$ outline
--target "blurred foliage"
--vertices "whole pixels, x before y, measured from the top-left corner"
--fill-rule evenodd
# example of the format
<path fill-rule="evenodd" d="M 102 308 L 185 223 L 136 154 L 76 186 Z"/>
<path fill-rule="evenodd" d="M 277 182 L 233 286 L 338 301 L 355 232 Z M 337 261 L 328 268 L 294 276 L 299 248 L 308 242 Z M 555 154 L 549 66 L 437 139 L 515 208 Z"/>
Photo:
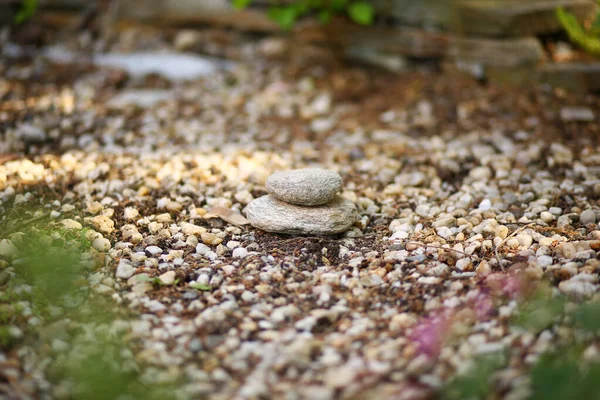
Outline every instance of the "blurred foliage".
<path fill-rule="evenodd" d="M 23 23 L 32 17 L 35 13 L 37 9 L 38 5 L 38 0 L 22 0 L 21 10 L 16 14 L 15 18 L 15 22 L 19 24 Z"/>
<path fill-rule="evenodd" d="M 600 304 L 596 303 L 584 303 L 578 307 L 578 309 L 574 312 L 573 317 L 575 325 L 589 332 L 596 333 L 600 332 Z"/>
<path fill-rule="evenodd" d="M 354 22 L 361 25 L 368 25 L 372 24 L 375 16 L 374 8 L 367 0 L 297 0 L 287 4 L 277 4 L 270 7 L 267 12 L 268 16 L 279 24 L 283 29 L 287 30 L 291 29 L 299 18 L 311 14 L 316 14 L 317 18 L 323 23 L 328 23 L 334 15 L 345 14 Z M 238 9 L 242 9 L 249 6 L 253 0 L 233 0 L 234 7 Z"/>
<path fill-rule="evenodd" d="M 513 327 L 526 329 L 536 335 L 545 330 L 552 332 L 554 324 L 560 324 L 574 330 L 580 339 L 543 354 L 528 372 L 531 379 L 531 399 L 537 400 L 588 399 L 600 399 L 600 362 L 582 362 L 583 349 L 595 343 L 600 332 L 600 303 L 587 301 L 567 307 L 569 300 L 566 296 L 557 293 L 549 283 L 543 283 L 531 294 L 522 299 L 512 320 Z M 493 398 L 494 386 L 494 374 L 506 366 L 511 356 L 521 358 L 520 349 L 509 348 L 507 354 L 499 353 L 476 357 L 471 368 L 450 381 L 443 387 L 441 399 L 480 399 Z"/>
<path fill-rule="evenodd" d="M 89 238 L 97 234 L 88 229 L 68 229 L 48 217 L 37 219 L 31 224 L 22 216 L 36 212 L 13 209 L 6 213 L 10 218 L 2 218 L 4 226 L 23 226 L 20 231 L 9 235 L 6 230 L 0 228 L 0 239 L 9 237 L 16 250 L 13 255 L 0 262 L 6 277 L 0 280 L 0 347 L 5 351 L 23 342 L 34 348 L 45 349 L 53 348 L 53 363 L 46 368 L 46 379 L 55 387 L 62 387 L 68 394 L 67 398 L 91 400 L 134 399 L 174 399 L 174 387 L 155 385 L 149 387 L 143 384 L 141 372 L 124 337 L 129 325 L 130 312 L 127 308 L 117 307 L 110 298 L 92 293 L 88 276 L 104 264 L 105 255 L 92 248 Z M 37 318 L 40 322 L 36 324 L 31 324 L 31 318 Z"/>
<path fill-rule="evenodd" d="M 487 398 L 493 387 L 493 374 L 506 364 L 505 354 L 499 352 L 481 356 L 479 356 L 474 359 L 471 367 L 463 374 L 450 381 L 443 389 L 443 398 L 450 400 L 477 400 Z"/>
<path fill-rule="evenodd" d="M 198 283 L 192 283 L 188 285 L 190 286 L 189 287 L 202 291 L 208 291 L 212 290 L 212 287 L 210 285 Z"/>
<path fill-rule="evenodd" d="M 557 9 L 556 14 L 561 25 L 567 33 L 571 41 L 588 53 L 597 57 L 600 57 L 600 14 L 598 14 L 595 22 L 587 30 L 582 26 L 577 19 L 576 16 L 561 7 Z M 600 0 L 598 2 L 600 5 Z"/>
<path fill-rule="evenodd" d="M 34 293 L 38 295 L 42 306 L 64 304 L 64 302 L 79 294 L 78 280 L 84 279 L 85 270 L 93 268 L 96 264 L 95 260 L 89 258 L 91 243 L 86 237 L 87 228 L 79 231 L 57 227 L 55 228 L 29 229 L 23 234 L 13 235 L 13 242 L 17 248 L 16 258 L 13 264 L 21 278 L 34 289 Z"/>
<path fill-rule="evenodd" d="M 538 333 L 549 327 L 558 319 L 563 316 L 565 306 L 567 299 L 563 296 L 553 296 L 552 287 L 548 284 L 541 284 L 532 295 L 524 299 L 519 308 L 513 320 L 516 325 L 524 328 L 534 333 Z"/>
<path fill-rule="evenodd" d="M 531 400 L 553 400 L 576 399 L 585 399 L 589 400 L 600 399 L 600 363 L 595 362 L 588 365 L 582 362 L 582 355 L 580 350 L 576 348 L 563 348 L 542 355 L 532 370 L 531 375 L 533 394 Z"/>

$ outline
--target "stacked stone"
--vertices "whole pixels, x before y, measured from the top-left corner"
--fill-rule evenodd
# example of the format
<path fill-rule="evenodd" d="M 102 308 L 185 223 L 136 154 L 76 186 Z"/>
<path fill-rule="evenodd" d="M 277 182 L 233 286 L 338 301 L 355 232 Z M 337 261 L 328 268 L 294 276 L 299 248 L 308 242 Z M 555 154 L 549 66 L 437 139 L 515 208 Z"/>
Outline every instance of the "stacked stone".
<path fill-rule="evenodd" d="M 308 168 L 274 173 L 267 179 L 266 188 L 270 194 L 253 200 L 246 208 L 246 215 L 252 226 L 265 231 L 278 233 L 312 235 L 331 235 L 346 231 L 353 225 L 357 218 L 357 212 L 354 203 L 338 195 L 342 187 L 342 178 L 336 172 L 317 168 Z"/>

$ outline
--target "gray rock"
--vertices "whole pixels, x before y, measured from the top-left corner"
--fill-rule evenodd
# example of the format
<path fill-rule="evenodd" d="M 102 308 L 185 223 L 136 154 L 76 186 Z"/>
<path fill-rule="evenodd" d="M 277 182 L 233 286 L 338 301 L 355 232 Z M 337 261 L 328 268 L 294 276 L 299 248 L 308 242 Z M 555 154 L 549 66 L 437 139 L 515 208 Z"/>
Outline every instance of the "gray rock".
<path fill-rule="evenodd" d="M 564 227 L 569 226 L 571 225 L 571 221 L 569 217 L 565 215 L 563 215 L 559 217 L 557 223 L 557 227 Z"/>
<path fill-rule="evenodd" d="M 133 77 L 139 78 L 151 74 L 157 74 L 174 81 L 189 80 L 211 75 L 220 69 L 227 67 L 228 64 L 217 60 L 192 54 L 161 52 L 139 52 L 137 53 L 113 53 L 95 54 L 93 57 L 94 64 L 104 67 L 115 68 L 124 70 Z"/>
<path fill-rule="evenodd" d="M 267 179 L 266 188 L 271 195 L 284 202 L 297 205 L 308 206 L 313 206 L 325 204 L 333 200 L 337 193 L 342 188 L 342 179 L 339 174 L 333 171 L 316 168 L 307 168 L 288 171 L 277 172 L 273 174 Z"/>
<path fill-rule="evenodd" d="M 539 82 L 546 83 L 554 87 L 559 87 L 566 88 L 579 93 L 594 92 L 600 90 L 600 62 L 563 62 L 555 63 L 547 62 L 538 68 Z"/>
<path fill-rule="evenodd" d="M 136 106 L 140 108 L 150 108 L 159 103 L 174 99 L 174 93 L 168 90 L 152 89 L 135 89 L 133 90 L 126 90 L 114 96 L 107 104 L 108 107 L 114 109 L 120 109 L 130 105 Z"/>
<path fill-rule="evenodd" d="M 585 107 L 563 107 L 560 111 L 560 117 L 562 121 L 569 122 L 573 121 L 586 122 L 593 122 L 595 119 L 595 115 L 592 109 Z"/>
<path fill-rule="evenodd" d="M 580 217 L 580 222 L 584 225 L 592 224 L 596 222 L 596 216 L 594 211 L 590 209 L 588 209 L 581 212 Z"/>
<path fill-rule="evenodd" d="M 348 230 L 357 219 L 356 207 L 351 201 L 338 196 L 326 205 L 311 207 L 305 207 L 289 204 L 279 200 L 270 195 L 266 195 L 252 201 L 246 208 L 246 215 L 252 226 L 270 232 L 293 234 L 304 234 L 327 235 L 336 234 Z"/>
<path fill-rule="evenodd" d="M 16 137 L 25 143 L 39 143 L 43 142 L 47 140 L 47 136 L 43 129 L 33 125 L 24 124 L 17 129 L 15 133 Z"/>
<path fill-rule="evenodd" d="M 581 22 L 594 17 L 596 10 L 593 3 L 583 0 L 538 0 L 534 1 L 496 0 L 488 1 L 462 1 L 457 4 L 450 2 L 445 2 L 453 13 L 454 28 L 459 29 L 464 33 L 474 35 L 502 37 L 533 36 L 543 33 L 559 32 L 561 28 L 558 18 L 556 18 L 555 11 L 557 7 L 564 7 Z"/>

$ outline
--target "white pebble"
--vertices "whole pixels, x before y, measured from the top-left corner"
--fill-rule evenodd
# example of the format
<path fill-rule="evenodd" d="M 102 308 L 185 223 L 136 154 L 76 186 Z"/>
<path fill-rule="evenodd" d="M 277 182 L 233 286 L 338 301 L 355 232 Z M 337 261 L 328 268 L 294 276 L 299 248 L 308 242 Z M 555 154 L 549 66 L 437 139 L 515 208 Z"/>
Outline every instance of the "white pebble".
<path fill-rule="evenodd" d="M 558 217 L 558 216 L 562 215 L 563 210 L 561 208 L 557 207 L 550 207 L 548 211 L 549 212 L 554 215 Z"/>
<path fill-rule="evenodd" d="M 198 244 L 196 247 L 196 253 L 202 255 L 206 255 L 207 253 L 211 251 L 211 249 L 206 245 L 202 243 L 198 243 Z"/>
<path fill-rule="evenodd" d="M 66 220 L 62 220 L 61 222 L 66 229 L 77 230 L 81 230 L 82 228 L 82 224 L 72 219 L 64 219 Z"/>
<path fill-rule="evenodd" d="M 232 254 L 233 258 L 244 258 L 248 255 L 248 251 L 245 248 L 241 247 L 237 247 L 239 248 L 234 249 Z"/>
<path fill-rule="evenodd" d="M 125 280 L 130 278 L 135 273 L 136 269 L 136 268 L 132 266 L 128 260 L 122 259 L 120 261 L 116 270 L 116 277 Z"/>
<path fill-rule="evenodd" d="M 544 222 L 549 223 L 555 220 L 555 215 L 550 212 L 546 211 L 544 211 L 540 213 L 540 217 Z"/>
<path fill-rule="evenodd" d="M 128 220 L 132 220 L 139 216 L 139 211 L 136 209 L 132 207 L 126 207 L 124 210 L 124 219 Z"/>
<path fill-rule="evenodd" d="M 93 248 L 100 252 L 106 252 L 111 249 L 111 244 L 109 240 L 105 238 L 101 237 L 100 237 L 93 240 L 92 245 Z"/>
<path fill-rule="evenodd" d="M 487 199 L 485 199 L 480 202 L 479 207 L 478 207 L 480 211 L 486 211 L 490 209 L 492 205 L 491 200 Z"/>
<path fill-rule="evenodd" d="M 455 266 L 462 271 L 463 270 L 468 266 L 472 263 L 471 262 L 469 258 L 463 258 L 456 261 L 456 262 Z"/>
<path fill-rule="evenodd" d="M 549 266 L 553 264 L 553 260 L 551 256 L 546 255 L 542 255 L 537 258 L 537 264 L 541 267 L 543 268 Z"/>
<path fill-rule="evenodd" d="M 523 234 L 521 235 L 517 235 L 516 238 L 518 241 L 519 245 L 527 248 L 531 246 L 533 242 L 533 239 L 531 235 Z"/>
<path fill-rule="evenodd" d="M 153 255 L 162 254 L 163 250 L 160 247 L 156 246 L 149 246 L 144 249 L 151 255 Z"/>
<path fill-rule="evenodd" d="M 225 265 L 221 267 L 223 271 L 226 275 L 230 275 L 235 271 L 235 267 L 232 265 Z"/>
<path fill-rule="evenodd" d="M 164 285 L 171 285 L 174 283 L 175 279 L 176 276 L 175 271 L 168 271 L 163 274 L 159 276 L 159 278 L 160 282 Z"/>

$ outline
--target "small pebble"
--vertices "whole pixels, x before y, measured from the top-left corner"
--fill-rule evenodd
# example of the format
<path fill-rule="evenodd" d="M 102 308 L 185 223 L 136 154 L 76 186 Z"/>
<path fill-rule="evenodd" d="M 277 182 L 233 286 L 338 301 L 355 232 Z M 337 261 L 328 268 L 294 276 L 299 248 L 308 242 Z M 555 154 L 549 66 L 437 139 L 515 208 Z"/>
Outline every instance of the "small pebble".
<path fill-rule="evenodd" d="M 163 274 L 159 276 L 159 279 L 162 285 L 173 285 L 176 275 L 175 271 L 168 271 Z"/>
<path fill-rule="evenodd" d="M 233 258 L 244 258 L 248 255 L 248 251 L 244 248 L 243 247 L 239 247 L 234 249 L 232 254 Z"/>
<path fill-rule="evenodd" d="M 62 224 L 65 228 L 73 230 L 80 230 L 83 228 L 82 224 L 72 219 L 66 219 L 61 221 Z"/>
<path fill-rule="evenodd" d="M 583 225 L 594 224 L 596 221 L 596 216 L 594 211 L 590 209 L 583 211 L 580 215 L 580 221 Z"/>
<path fill-rule="evenodd" d="M 95 216 L 92 220 L 92 222 L 97 230 L 105 234 L 111 234 L 114 230 L 114 221 L 110 219 L 111 218 L 101 215 L 97 216 Z"/>
<path fill-rule="evenodd" d="M 553 213 L 545 211 L 544 211 L 540 213 L 540 217 L 544 222 L 549 223 L 550 223 L 556 219 L 555 215 Z"/>
<path fill-rule="evenodd" d="M 93 248 L 100 252 L 106 252 L 111 249 L 111 244 L 109 240 L 105 238 L 101 237 L 93 240 L 92 245 Z"/>
<path fill-rule="evenodd" d="M 136 269 L 136 268 L 132 266 L 128 260 L 122 259 L 119 263 L 116 270 L 116 276 L 117 278 L 126 280 L 130 278 L 135 273 Z"/>
<path fill-rule="evenodd" d="M 149 254 L 153 256 L 155 255 L 162 254 L 163 250 L 163 249 L 157 246 L 149 246 L 145 248 L 145 251 L 149 253 Z"/>
<path fill-rule="evenodd" d="M 132 207 L 126 207 L 124 211 L 124 216 L 123 214 L 124 219 L 128 220 L 132 220 L 138 217 L 139 215 L 139 211 L 136 209 Z"/>
<path fill-rule="evenodd" d="M 217 245 L 219 244 L 224 240 L 215 234 L 207 232 L 202 232 L 201 237 L 202 241 L 206 244 L 213 245 Z"/>

